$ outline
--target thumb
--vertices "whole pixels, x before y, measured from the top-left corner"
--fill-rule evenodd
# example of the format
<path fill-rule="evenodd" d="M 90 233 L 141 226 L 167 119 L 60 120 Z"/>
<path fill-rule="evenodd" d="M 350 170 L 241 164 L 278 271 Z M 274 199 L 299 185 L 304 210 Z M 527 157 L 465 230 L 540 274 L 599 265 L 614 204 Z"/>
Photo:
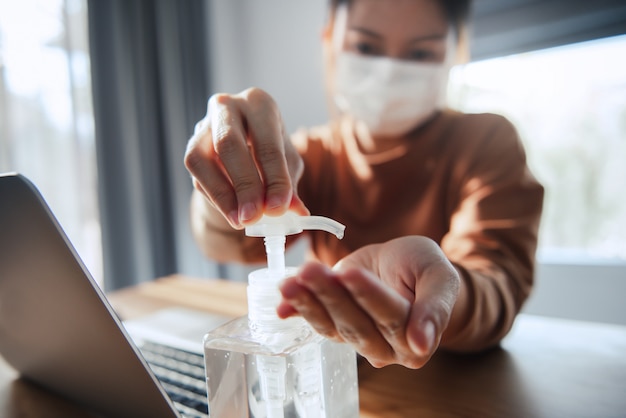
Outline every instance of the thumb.
<path fill-rule="evenodd" d="M 442 264 L 429 267 L 424 273 L 416 288 L 415 297 L 407 326 L 407 338 L 410 349 L 417 354 L 428 357 L 432 356 L 439 344 L 442 335 L 448 325 L 459 290 L 459 281 L 458 272 L 450 265 Z"/>
<path fill-rule="evenodd" d="M 299 215 L 306 216 L 310 215 L 310 212 L 304 203 L 297 194 L 297 191 L 294 191 L 290 202 L 289 209 L 290 210 L 298 214 Z"/>
<path fill-rule="evenodd" d="M 430 312 L 422 306 L 414 305 L 410 315 L 407 327 L 407 342 L 412 352 L 422 357 L 430 358 L 438 346 L 440 340 L 443 327 L 438 323 Z"/>

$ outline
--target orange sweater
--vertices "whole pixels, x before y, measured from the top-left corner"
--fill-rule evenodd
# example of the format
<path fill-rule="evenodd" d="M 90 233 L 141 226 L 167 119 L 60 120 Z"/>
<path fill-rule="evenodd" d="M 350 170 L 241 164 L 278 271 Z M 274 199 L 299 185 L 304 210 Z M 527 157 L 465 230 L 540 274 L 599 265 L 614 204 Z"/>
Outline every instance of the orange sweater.
<path fill-rule="evenodd" d="M 491 114 L 469 115 L 447 110 L 408 136 L 403 144 L 389 151 L 375 155 L 365 155 L 359 151 L 352 125 L 347 121 L 299 132 L 294 135 L 294 141 L 305 162 L 305 171 L 299 186 L 300 196 L 313 214 L 330 217 L 346 225 L 345 239 L 339 240 L 324 232 L 309 232 L 314 256 L 331 266 L 346 255 L 362 246 L 408 235 L 424 235 L 436 241 L 450 260 L 461 272 L 470 300 L 470 308 L 461 332 L 447 342 L 447 347 L 457 350 L 477 350 L 496 344 L 506 335 L 532 288 L 537 234 L 543 199 L 543 189 L 528 170 L 524 151 L 514 127 L 503 117 Z"/>

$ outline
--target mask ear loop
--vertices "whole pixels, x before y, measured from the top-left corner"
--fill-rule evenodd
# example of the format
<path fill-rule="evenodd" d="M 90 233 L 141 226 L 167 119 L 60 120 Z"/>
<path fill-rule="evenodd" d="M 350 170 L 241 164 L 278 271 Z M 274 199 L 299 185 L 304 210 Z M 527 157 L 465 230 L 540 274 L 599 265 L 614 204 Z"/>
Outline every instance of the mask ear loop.
<path fill-rule="evenodd" d="M 331 117 L 336 118 L 340 117 L 341 113 L 337 105 L 334 90 L 335 92 L 336 64 L 337 58 L 343 48 L 343 44 L 345 37 L 347 22 L 348 7 L 345 3 L 339 5 L 335 10 L 332 29 L 332 37 L 330 41 L 330 55 L 333 68 L 332 74 L 326 74 L 332 78 L 327 80 L 328 96 L 328 104 Z"/>
<path fill-rule="evenodd" d="M 333 31 L 332 40 L 333 52 L 336 54 L 342 50 L 344 40 L 347 26 L 347 21 L 348 7 L 346 4 L 342 4 L 337 7 L 335 12 L 335 16 L 333 24 Z"/>
<path fill-rule="evenodd" d="M 444 83 L 444 92 L 440 96 L 438 102 L 438 108 L 443 109 L 448 107 L 448 88 L 451 69 L 456 65 L 457 59 L 457 43 L 455 39 L 455 32 L 451 25 L 448 29 L 446 36 L 446 54 L 442 64 L 445 71 L 445 80 L 441 81 Z"/>
<path fill-rule="evenodd" d="M 449 68 L 453 67 L 456 63 L 457 59 L 457 43 L 455 39 L 455 32 L 451 25 L 448 29 L 446 36 L 446 55 L 444 61 L 444 65 Z"/>

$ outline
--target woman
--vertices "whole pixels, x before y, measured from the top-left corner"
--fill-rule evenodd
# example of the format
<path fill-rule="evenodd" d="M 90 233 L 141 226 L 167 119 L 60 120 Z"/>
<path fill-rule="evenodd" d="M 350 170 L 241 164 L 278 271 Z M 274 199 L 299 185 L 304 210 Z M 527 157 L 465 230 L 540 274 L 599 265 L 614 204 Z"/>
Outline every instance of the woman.
<path fill-rule="evenodd" d="M 290 138 L 285 134 L 279 109 L 266 92 L 253 88 L 235 95 L 219 94 L 210 98 L 207 115 L 197 126 L 188 146 L 185 163 L 193 178 L 192 219 L 194 234 L 207 256 L 219 261 L 259 262 L 265 257 L 261 241 L 245 237 L 242 230 L 265 214 L 278 216 L 287 210 L 326 216 L 346 224 L 346 235 L 342 242 L 316 232 L 309 233 L 313 260 L 304 265 L 297 276 L 286 279 L 280 288 L 284 299 L 277 309 L 280 316 L 303 315 L 321 335 L 351 344 L 376 367 L 395 363 L 416 369 L 425 364 L 437 348 L 471 352 L 495 345 L 506 335 L 532 287 L 534 260 L 543 190 L 527 169 L 524 152 L 514 128 L 499 115 L 466 115 L 443 108 L 448 69 L 461 54 L 470 1 L 418 0 L 333 0 L 323 38 L 329 90 L 338 114 L 325 126 L 299 132 Z"/>

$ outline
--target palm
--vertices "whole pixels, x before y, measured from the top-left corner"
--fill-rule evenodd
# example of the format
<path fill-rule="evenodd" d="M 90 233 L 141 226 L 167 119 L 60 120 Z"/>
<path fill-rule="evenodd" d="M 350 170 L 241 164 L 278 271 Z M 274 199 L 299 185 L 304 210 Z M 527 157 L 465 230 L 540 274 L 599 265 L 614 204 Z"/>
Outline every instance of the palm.
<path fill-rule="evenodd" d="M 285 301 L 278 309 L 280 315 L 301 314 L 321 333 L 329 337 L 350 343 L 375 366 L 397 363 L 414 368 L 421 367 L 432 354 L 447 323 L 458 291 L 458 275 L 436 244 L 430 240 L 422 237 L 404 237 L 381 244 L 370 245 L 356 251 L 341 261 L 332 271 L 316 263 L 306 265 L 296 277 L 287 281 L 282 288 Z"/>

